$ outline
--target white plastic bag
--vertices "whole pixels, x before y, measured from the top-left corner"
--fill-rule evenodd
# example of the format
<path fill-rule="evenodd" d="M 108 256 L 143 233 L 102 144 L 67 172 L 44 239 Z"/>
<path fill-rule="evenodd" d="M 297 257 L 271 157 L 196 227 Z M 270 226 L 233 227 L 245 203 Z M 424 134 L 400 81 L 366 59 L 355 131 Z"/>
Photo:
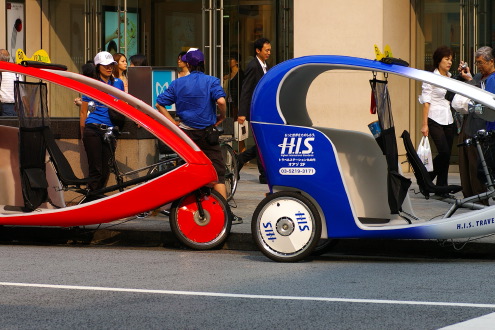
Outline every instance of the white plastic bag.
<path fill-rule="evenodd" d="M 423 136 L 418 147 L 417 152 L 418 155 L 421 161 L 424 165 L 429 173 L 433 171 L 433 166 L 432 155 L 428 137 Z"/>

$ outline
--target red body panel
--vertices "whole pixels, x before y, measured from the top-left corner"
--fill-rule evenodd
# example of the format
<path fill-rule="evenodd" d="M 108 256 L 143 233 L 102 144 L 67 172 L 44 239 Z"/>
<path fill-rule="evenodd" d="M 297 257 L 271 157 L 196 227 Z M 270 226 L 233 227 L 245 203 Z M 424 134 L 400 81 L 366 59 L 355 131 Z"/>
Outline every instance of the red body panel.
<path fill-rule="evenodd" d="M 149 131 L 171 147 L 185 160 L 186 164 L 179 167 L 159 177 L 114 195 L 88 203 L 59 209 L 46 209 L 41 212 L 36 211 L 28 213 L 0 214 L 0 225 L 77 226 L 109 222 L 153 209 L 171 202 L 201 187 L 217 180 L 216 172 L 210 161 L 202 151 L 194 150 L 192 141 L 188 141 L 179 133 L 168 128 L 158 121 L 128 104 L 111 96 L 99 90 L 69 78 L 47 71 L 22 66 L 6 62 L 0 62 L 0 71 L 9 71 L 34 77 L 72 89 L 99 101 L 122 113 Z"/>

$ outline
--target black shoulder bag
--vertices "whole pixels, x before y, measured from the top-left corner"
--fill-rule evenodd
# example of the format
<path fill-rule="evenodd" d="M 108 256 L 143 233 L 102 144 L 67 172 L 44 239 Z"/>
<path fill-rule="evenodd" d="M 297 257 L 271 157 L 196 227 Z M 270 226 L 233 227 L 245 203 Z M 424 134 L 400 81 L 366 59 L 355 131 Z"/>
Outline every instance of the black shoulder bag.
<path fill-rule="evenodd" d="M 109 116 L 111 121 L 114 126 L 118 126 L 119 130 L 120 130 L 122 131 L 125 121 L 126 116 L 117 111 L 113 109 L 108 108 L 108 110 Z M 112 87 L 114 83 L 114 82 L 112 79 Z"/>

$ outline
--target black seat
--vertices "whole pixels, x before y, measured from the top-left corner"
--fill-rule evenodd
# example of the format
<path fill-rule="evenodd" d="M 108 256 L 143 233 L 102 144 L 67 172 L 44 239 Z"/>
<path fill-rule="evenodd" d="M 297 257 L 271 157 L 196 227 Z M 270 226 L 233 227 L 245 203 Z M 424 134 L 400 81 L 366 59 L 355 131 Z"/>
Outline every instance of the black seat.
<path fill-rule="evenodd" d="M 45 145 L 42 136 L 42 131 L 39 127 L 31 128 L 19 127 L 19 161 L 21 177 L 22 192 L 26 211 L 32 211 L 36 209 L 43 203 L 48 201 L 48 185 L 46 177 L 45 154 L 46 156 Z"/>
<path fill-rule="evenodd" d="M 462 190 L 462 187 L 458 185 L 438 186 L 433 183 L 428 172 L 418 156 L 414 147 L 411 140 L 410 135 L 408 131 L 404 130 L 401 136 L 403 140 L 406 151 L 407 159 L 411 166 L 421 193 L 428 199 L 431 194 L 441 195 L 452 194 L 456 193 Z"/>
<path fill-rule="evenodd" d="M 94 178 L 78 178 L 74 173 L 70 164 L 58 146 L 55 140 L 52 132 L 50 127 L 45 126 L 43 129 L 43 135 L 50 158 L 55 168 L 58 177 L 60 181 L 66 190 L 70 186 L 74 186 L 79 189 L 82 185 L 86 185 L 90 182 L 94 180 Z"/>

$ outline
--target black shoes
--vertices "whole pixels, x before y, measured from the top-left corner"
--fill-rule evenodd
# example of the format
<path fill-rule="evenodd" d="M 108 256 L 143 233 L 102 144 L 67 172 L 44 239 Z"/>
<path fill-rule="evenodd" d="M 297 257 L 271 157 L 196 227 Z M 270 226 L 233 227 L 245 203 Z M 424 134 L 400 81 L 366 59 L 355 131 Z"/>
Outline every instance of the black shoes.
<path fill-rule="evenodd" d="M 240 180 L 240 172 L 242 168 L 244 165 L 244 164 L 240 159 L 240 157 L 237 157 L 237 180 Z"/>
<path fill-rule="evenodd" d="M 240 180 L 240 172 L 244 164 L 240 159 L 240 157 L 237 157 L 237 171 L 238 169 L 237 179 Z M 267 184 L 267 182 L 266 178 L 264 174 L 260 174 L 259 177 L 259 182 L 262 184 Z"/>
<path fill-rule="evenodd" d="M 243 223 L 243 219 L 240 217 L 232 213 L 231 212 L 231 216 L 230 214 L 232 225 L 238 224 L 242 224 Z"/>

